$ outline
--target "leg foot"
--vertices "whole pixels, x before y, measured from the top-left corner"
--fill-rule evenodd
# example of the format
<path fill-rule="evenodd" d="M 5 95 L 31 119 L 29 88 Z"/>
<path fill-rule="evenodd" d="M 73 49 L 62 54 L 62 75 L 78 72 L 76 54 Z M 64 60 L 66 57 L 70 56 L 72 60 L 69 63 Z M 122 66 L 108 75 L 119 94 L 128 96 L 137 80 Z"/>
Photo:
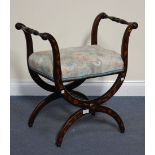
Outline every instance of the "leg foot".
<path fill-rule="evenodd" d="M 120 130 L 121 133 L 124 133 L 125 131 L 125 127 L 122 127 Z"/>
<path fill-rule="evenodd" d="M 31 128 L 33 126 L 33 122 L 32 121 L 28 121 L 28 126 Z"/>
<path fill-rule="evenodd" d="M 61 147 L 61 144 L 58 144 L 56 141 L 56 146 L 59 147 Z"/>
<path fill-rule="evenodd" d="M 92 115 L 95 116 L 95 112 L 91 112 Z"/>

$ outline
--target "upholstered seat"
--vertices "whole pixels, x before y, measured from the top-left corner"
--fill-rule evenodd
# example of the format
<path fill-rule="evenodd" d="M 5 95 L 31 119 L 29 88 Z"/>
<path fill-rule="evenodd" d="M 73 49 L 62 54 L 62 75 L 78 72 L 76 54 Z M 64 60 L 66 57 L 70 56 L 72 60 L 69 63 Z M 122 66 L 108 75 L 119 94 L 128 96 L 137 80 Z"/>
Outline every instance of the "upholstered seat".
<path fill-rule="evenodd" d="M 93 45 L 89 46 L 75 47 L 60 49 L 61 65 L 63 81 L 67 81 L 78 80 L 78 79 L 96 77 L 112 74 L 118 73 L 122 71 L 123 71 L 123 62 L 120 54 L 114 51 L 108 50 L 103 48 L 98 45 Z M 53 64 L 52 51 L 39 51 L 41 52 L 36 52 L 30 55 L 29 60 L 29 67 L 33 70 L 47 78 L 53 81 Z"/>

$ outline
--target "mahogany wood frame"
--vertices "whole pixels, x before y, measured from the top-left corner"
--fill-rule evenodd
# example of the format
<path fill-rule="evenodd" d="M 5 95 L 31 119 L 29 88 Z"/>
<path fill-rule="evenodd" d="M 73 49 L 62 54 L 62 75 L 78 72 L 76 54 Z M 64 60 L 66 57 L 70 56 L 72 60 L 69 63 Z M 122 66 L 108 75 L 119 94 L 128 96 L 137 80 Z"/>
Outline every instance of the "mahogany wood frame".
<path fill-rule="evenodd" d="M 111 16 L 109 16 L 105 13 L 100 13 L 95 19 L 92 27 L 91 36 L 91 44 L 93 45 L 97 44 L 97 37 L 98 27 L 101 20 L 106 18 L 119 23 L 127 25 L 126 29 L 123 36 L 121 50 L 121 56 L 123 60 L 124 64 L 124 71 L 117 73 L 118 75 L 116 80 L 110 89 L 104 94 L 96 99 L 90 100 L 84 95 L 81 93 L 72 90 L 82 84 L 86 79 L 76 80 L 68 84 L 64 85 L 62 78 L 60 55 L 59 48 L 56 40 L 51 34 L 47 33 L 41 33 L 35 30 L 28 27 L 21 23 L 18 23 L 14 26 L 19 30 L 23 30 L 26 39 L 27 49 L 27 63 L 29 72 L 32 78 L 38 85 L 44 89 L 53 93 L 48 96 L 39 103 L 34 110 L 31 115 L 28 122 L 29 127 L 32 127 L 35 119 L 38 114 L 48 103 L 61 97 L 62 97 L 66 100 L 73 105 L 80 107 L 80 109 L 71 115 L 65 123 L 58 134 L 56 141 L 56 146 L 61 146 L 65 133 L 74 122 L 87 114 L 95 115 L 96 112 L 101 112 L 105 113 L 109 115 L 115 119 L 122 133 L 125 131 L 125 128 L 122 120 L 116 112 L 109 108 L 101 105 L 111 98 L 118 90 L 121 86 L 125 78 L 127 72 L 128 62 L 128 49 L 129 37 L 132 30 L 137 28 L 138 24 L 135 22 L 128 22 L 122 19 Z M 53 59 L 53 70 L 54 84 L 56 85 L 51 85 L 42 80 L 39 76 L 38 73 L 33 70 L 31 70 L 29 66 L 28 61 L 29 56 L 33 53 L 33 47 L 32 34 L 40 37 L 44 40 L 48 40 L 50 44 L 52 49 Z M 85 110 L 87 111 L 85 114 Z"/>

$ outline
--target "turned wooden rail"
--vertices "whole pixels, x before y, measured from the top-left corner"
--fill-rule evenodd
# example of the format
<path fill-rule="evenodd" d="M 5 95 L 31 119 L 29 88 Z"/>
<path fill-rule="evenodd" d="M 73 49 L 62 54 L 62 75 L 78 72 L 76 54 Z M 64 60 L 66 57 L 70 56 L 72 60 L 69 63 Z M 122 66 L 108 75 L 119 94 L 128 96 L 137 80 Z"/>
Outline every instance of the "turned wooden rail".
<path fill-rule="evenodd" d="M 108 16 L 107 14 L 103 12 L 104 13 L 101 13 L 95 18 L 92 29 L 91 36 L 91 43 L 93 44 L 97 44 L 97 36 L 98 26 L 100 22 L 101 19 L 108 19 L 115 22 L 122 24 L 124 24 L 128 25 L 127 29 L 131 28 L 129 29 L 133 30 L 131 29 L 136 29 L 138 26 L 139 25 L 135 22 L 127 22 L 126 20 L 112 16 Z"/>
<path fill-rule="evenodd" d="M 49 33 L 41 33 L 38 31 L 28 27 L 21 23 L 17 23 L 15 26 L 17 30 L 22 30 L 27 33 L 40 36 L 43 40 L 45 40 L 49 39 Z"/>
<path fill-rule="evenodd" d="M 102 13 L 100 14 L 102 17 L 102 19 L 107 18 L 115 22 L 128 25 L 132 22 L 129 22 L 123 19 L 112 16 L 108 16 L 106 13 Z"/>

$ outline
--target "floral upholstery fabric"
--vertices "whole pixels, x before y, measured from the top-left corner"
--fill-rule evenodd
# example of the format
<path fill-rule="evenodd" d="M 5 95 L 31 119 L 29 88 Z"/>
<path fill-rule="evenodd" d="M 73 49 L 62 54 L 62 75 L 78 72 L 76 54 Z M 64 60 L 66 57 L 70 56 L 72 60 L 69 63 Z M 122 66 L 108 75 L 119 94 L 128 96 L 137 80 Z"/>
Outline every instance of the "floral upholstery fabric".
<path fill-rule="evenodd" d="M 70 81 L 85 78 L 97 77 L 117 73 L 123 71 L 123 62 L 120 54 L 114 51 L 108 50 L 103 48 L 98 45 L 91 45 L 89 46 L 75 47 L 60 49 L 61 65 L 63 81 Z M 36 52 L 29 56 L 29 67 L 33 70 L 37 72 L 39 74 L 53 81 L 53 62 L 52 51 L 39 51 L 41 52 Z"/>

